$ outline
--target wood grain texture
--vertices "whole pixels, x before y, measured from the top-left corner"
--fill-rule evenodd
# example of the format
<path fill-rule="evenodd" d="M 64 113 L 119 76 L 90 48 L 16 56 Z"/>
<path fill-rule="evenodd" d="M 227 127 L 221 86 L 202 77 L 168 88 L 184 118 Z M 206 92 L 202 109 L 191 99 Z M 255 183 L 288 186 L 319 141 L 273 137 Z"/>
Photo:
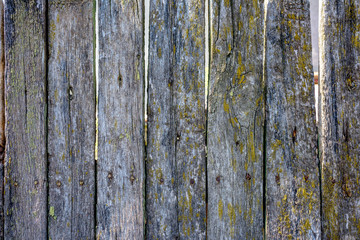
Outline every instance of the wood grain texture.
<path fill-rule="evenodd" d="M 0 193 L 4 193 L 4 168 L 5 146 L 5 90 L 5 66 L 4 31 L 4 5 L 3 1 L 0 1 Z M 0 201 L 0 239 L 3 239 L 4 235 L 4 195 L 5 194 L 1 194 Z"/>
<path fill-rule="evenodd" d="M 49 114 L 48 123 L 49 180 L 48 237 L 52 239 L 93 239 L 95 234 L 94 224 L 95 220 L 94 202 L 95 198 L 95 114 L 95 90 L 93 64 L 93 0 L 84 1 L 50 0 L 48 14 L 49 53 L 48 68 L 48 110 Z"/>
<path fill-rule="evenodd" d="M 97 186 L 97 239 L 142 239 L 144 234 L 144 150 L 144 93 L 143 60 L 143 1 L 100 0 L 98 4 L 99 49 L 98 110 L 98 119 L 99 123 L 98 132 L 99 143 L 98 147 Z"/>
<path fill-rule="evenodd" d="M 239 0 L 233 1 L 226 1 L 218 0 L 211 3 L 211 72 L 209 84 L 208 155 L 208 239 L 263 239 L 263 127 L 264 121 L 263 108 L 264 95 L 262 78 L 263 64 L 263 25 L 264 13 L 262 0 L 248 1 Z"/>
<path fill-rule="evenodd" d="M 360 2 L 355 0 L 345 0 L 337 1 L 321 0 L 320 54 L 320 119 L 320 157 L 322 168 L 322 178 L 323 220 L 322 224 L 323 230 L 323 239 L 360 239 L 360 189 L 359 185 L 360 171 L 360 101 Z"/>
<path fill-rule="evenodd" d="M 266 0 L 265 52 L 264 71 L 267 90 L 266 107 L 266 237 L 270 239 L 321 239 L 320 208 L 319 163 L 317 155 L 317 135 L 315 113 L 314 84 L 311 60 L 311 48 L 309 0 L 286 0 L 282 1 Z"/>
<path fill-rule="evenodd" d="M 47 184 L 46 129 L 46 44 L 45 40 L 46 30 L 45 0 L 24 1 L 20 0 L 5 0 L 5 54 L 6 64 L 5 68 L 6 132 L 7 137 L 5 163 L 5 205 L 4 209 L 5 217 L 5 239 L 45 239 L 47 230 L 47 201 L 46 188 Z"/>
<path fill-rule="evenodd" d="M 184 1 L 150 0 L 149 70 L 148 111 L 147 179 L 146 186 L 147 234 L 146 239 L 205 239 L 206 221 L 205 134 L 206 119 L 205 114 L 205 0 Z"/>

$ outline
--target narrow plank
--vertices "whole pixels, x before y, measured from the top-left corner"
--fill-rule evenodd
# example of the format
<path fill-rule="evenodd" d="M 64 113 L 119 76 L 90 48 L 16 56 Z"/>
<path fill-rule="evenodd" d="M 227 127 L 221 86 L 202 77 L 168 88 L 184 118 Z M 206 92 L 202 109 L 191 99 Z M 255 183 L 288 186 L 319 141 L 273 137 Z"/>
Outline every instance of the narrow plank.
<path fill-rule="evenodd" d="M 150 0 L 149 70 L 148 111 L 147 179 L 146 185 L 147 239 L 205 239 L 206 223 L 205 128 L 206 124 L 205 111 L 205 0 L 184 1 Z"/>
<path fill-rule="evenodd" d="M 265 4 L 266 11 L 265 30 L 265 63 L 264 71 L 267 90 L 266 107 L 266 238 L 273 239 L 320 239 L 321 235 L 320 212 L 320 198 L 319 165 L 317 153 L 317 135 L 315 113 L 314 85 L 311 53 L 310 4 L 308 0 L 287 0 L 281 1 L 267 0 Z"/>
<path fill-rule="evenodd" d="M 4 194 L 4 168 L 5 146 L 5 140 L 6 142 L 5 135 L 5 62 L 4 39 L 4 5 L 3 1 L 0 1 L 0 192 Z M 0 201 L 0 239 L 3 239 L 4 235 L 4 196 L 5 195 L 1 194 Z"/>
<path fill-rule="evenodd" d="M 243 0 L 227 1 L 212 1 L 211 10 L 211 50 L 209 91 L 208 136 L 208 239 L 263 239 L 263 128 L 264 120 L 263 107 L 264 95 L 262 79 L 263 63 L 263 23 L 264 17 L 263 0 L 247 1 Z"/>
<path fill-rule="evenodd" d="M 5 163 L 5 204 L 4 208 L 5 218 L 5 239 L 45 239 L 47 230 L 47 194 L 46 187 L 47 183 L 46 172 L 47 161 L 46 150 L 46 47 L 45 36 L 46 10 L 45 0 L 32 1 L 12 0 L 5 0 L 5 54 L 6 64 L 5 69 L 6 133 L 7 137 Z"/>
<path fill-rule="evenodd" d="M 98 112 L 98 136 L 97 195 L 97 239 L 142 239 L 144 234 L 144 140 L 144 102 L 143 51 L 143 1 L 100 0 L 98 9 L 99 45 Z"/>
<path fill-rule="evenodd" d="M 359 186 L 360 170 L 360 118 L 360 81 L 360 2 L 355 0 L 347 0 L 337 1 L 321 0 L 320 52 L 320 115 L 320 157 L 322 168 L 322 181 L 323 239 L 360 239 L 360 190 Z"/>
<path fill-rule="evenodd" d="M 49 118 L 48 122 L 49 182 L 49 200 L 48 236 L 52 239 L 93 239 L 95 234 L 94 225 L 95 221 L 94 203 L 95 197 L 95 180 L 94 175 L 95 167 L 95 90 L 93 64 L 93 0 L 84 1 L 50 0 L 48 14 L 49 52 L 48 69 L 48 106 Z"/>

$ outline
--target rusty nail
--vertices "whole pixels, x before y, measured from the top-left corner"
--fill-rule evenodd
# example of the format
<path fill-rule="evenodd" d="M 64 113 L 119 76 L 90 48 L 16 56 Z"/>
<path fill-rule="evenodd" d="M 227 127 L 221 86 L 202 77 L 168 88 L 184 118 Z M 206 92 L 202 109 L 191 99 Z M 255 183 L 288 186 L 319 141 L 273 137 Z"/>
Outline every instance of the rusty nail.
<path fill-rule="evenodd" d="M 79 182 L 81 186 L 85 183 L 84 182 L 83 180 L 79 180 L 81 181 Z"/>
<path fill-rule="evenodd" d="M 221 179 L 221 178 L 222 177 L 218 176 L 217 175 L 216 180 L 219 184 Z"/>
<path fill-rule="evenodd" d="M 309 177 L 310 176 L 306 175 L 304 177 L 305 182 L 307 182 Z"/>
<path fill-rule="evenodd" d="M 59 188 L 61 186 L 61 182 L 58 180 L 56 183 L 56 184 Z"/>
<path fill-rule="evenodd" d="M 251 175 L 248 173 L 246 173 L 246 180 L 251 180 Z"/>
<path fill-rule="evenodd" d="M 15 180 L 14 185 L 16 188 L 18 185 L 18 184 Z"/>
<path fill-rule="evenodd" d="M 195 182 L 195 180 L 194 179 L 190 179 L 190 183 L 192 186 Z"/>
<path fill-rule="evenodd" d="M 110 171 L 108 174 L 108 178 L 111 179 L 113 178 L 112 173 Z"/>

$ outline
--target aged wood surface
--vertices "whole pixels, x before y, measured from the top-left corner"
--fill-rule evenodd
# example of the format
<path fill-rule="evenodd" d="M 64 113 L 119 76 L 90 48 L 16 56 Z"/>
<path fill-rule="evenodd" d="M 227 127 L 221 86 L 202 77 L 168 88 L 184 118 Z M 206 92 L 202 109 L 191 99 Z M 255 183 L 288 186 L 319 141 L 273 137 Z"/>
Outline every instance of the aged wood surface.
<path fill-rule="evenodd" d="M 46 47 L 45 38 L 46 34 L 45 23 L 46 19 L 45 12 L 45 0 L 39 0 L 35 1 L 5 0 L 5 52 L 6 64 L 5 68 L 6 114 L 6 135 L 9 140 L 6 143 L 5 170 L 5 205 L 4 209 L 5 217 L 5 239 L 46 239 L 47 225 L 47 197 L 46 193 L 47 178 L 46 165 L 47 161 L 46 152 Z"/>
<path fill-rule="evenodd" d="M 144 139 L 144 93 L 143 60 L 143 1 L 100 0 L 98 4 L 99 44 L 99 77 L 98 81 L 99 127 L 99 135 L 97 177 L 97 239 L 142 239 L 144 234 Z"/>
<path fill-rule="evenodd" d="M 265 62 L 264 73 L 267 90 L 266 107 L 266 237 L 270 239 L 320 239 L 321 235 L 320 222 L 320 202 L 319 165 L 317 154 L 317 138 L 315 112 L 314 87 L 311 59 L 311 49 L 309 0 L 287 0 L 281 1 L 267 0 L 265 6 L 266 11 L 265 30 Z"/>
<path fill-rule="evenodd" d="M 94 239 L 95 231 L 94 227 L 95 219 L 94 205 L 95 191 L 94 167 L 95 163 L 95 90 L 93 64 L 93 1 L 50 0 L 48 13 L 49 19 L 48 29 L 49 39 L 48 82 L 48 127 L 49 176 L 48 237 L 52 239 Z"/>
<path fill-rule="evenodd" d="M 205 136 L 205 14 L 205 0 L 184 1 L 150 0 L 149 68 L 148 111 L 147 180 L 146 185 L 147 239 L 205 239 L 206 221 Z"/>
<path fill-rule="evenodd" d="M 345 0 L 337 1 L 321 0 L 320 55 L 320 105 L 321 111 L 320 118 L 320 157 L 322 168 L 322 179 L 323 239 L 360 239 L 360 189 L 359 185 L 360 171 L 360 101 L 360 2 L 355 0 Z"/>
<path fill-rule="evenodd" d="M 3 193 L 4 191 L 4 168 L 5 146 L 5 90 L 5 62 L 4 39 L 4 5 L 3 1 L 0 1 L 0 192 Z M 0 239 L 4 238 L 4 211 L 3 213 L 4 207 L 4 195 L 2 194 L 0 198 Z"/>
<path fill-rule="evenodd" d="M 263 127 L 264 122 L 263 107 L 264 96 L 262 75 L 263 67 L 263 0 L 250 1 L 237 0 L 235 1 L 213 1 L 211 8 L 211 71 L 209 85 L 208 156 L 208 239 L 262 239 L 263 235 Z"/>

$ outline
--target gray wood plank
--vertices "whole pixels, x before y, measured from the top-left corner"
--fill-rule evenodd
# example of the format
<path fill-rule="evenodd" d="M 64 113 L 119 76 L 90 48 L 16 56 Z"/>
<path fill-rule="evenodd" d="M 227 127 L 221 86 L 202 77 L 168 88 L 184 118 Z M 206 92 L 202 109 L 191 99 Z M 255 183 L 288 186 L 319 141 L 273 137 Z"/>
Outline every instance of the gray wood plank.
<path fill-rule="evenodd" d="M 3 193 L 4 191 L 4 168 L 5 146 L 5 141 L 6 143 L 5 134 L 5 77 L 5 62 L 4 39 L 4 5 L 3 1 L 0 1 L 0 192 Z M 1 194 L 0 201 L 0 239 L 3 239 L 4 235 L 4 196 L 5 195 Z"/>
<path fill-rule="evenodd" d="M 48 237 L 52 239 L 93 239 L 95 235 L 95 213 L 94 209 L 95 191 L 95 93 L 93 62 L 93 0 L 84 1 L 50 0 L 48 14 L 49 54 L 48 69 L 48 110 L 49 114 L 48 123 L 49 180 Z"/>
<path fill-rule="evenodd" d="M 266 237 L 270 239 L 321 239 L 319 164 L 317 153 L 317 135 L 315 113 L 314 86 L 312 60 L 311 56 L 310 5 L 308 0 L 287 0 L 281 1 L 267 0 L 265 6 L 266 11 L 265 30 L 265 51 L 264 72 L 267 90 L 266 105 Z"/>
<path fill-rule="evenodd" d="M 100 0 L 98 9 L 99 45 L 98 112 L 98 139 L 97 182 L 97 239 L 142 239 L 144 234 L 144 150 L 144 98 L 143 55 L 143 1 Z"/>
<path fill-rule="evenodd" d="M 148 111 L 147 172 L 147 179 L 146 186 L 147 234 L 146 239 L 205 239 L 206 223 L 205 129 L 206 125 L 205 110 L 205 0 L 185 1 L 150 0 L 149 72 Z"/>
<path fill-rule="evenodd" d="M 5 69 L 6 133 L 8 140 L 6 144 L 5 169 L 5 204 L 4 208 L 5 218 L 5 239 L 45 239 L 47 230 L 47 187 L 46 170 L 47 163 L 46 144 L 46 39 L 46 29 L 45 0 L 32 1 L 12 0 L 5 0 L 5 54 L 6 64 Z"/>
<path fill-rule="evenodd" d="M 262 79 L 263 63 L 263 25 L 264 13 L 262 0 L 248 1 L 241 0 L 231 1 L 212 1 L 211 10 L 211 52 L 209 89 L 208 136 L 208 239 L 263 239 L 263 153 L 264 95 Z"/>
<path fill-rule="evenodd" d="M 360 118 L 360 81 L 360 2 L 355 0 L 345 0 L 337 1 L 321 0 L 320 51 L 320 116 L 320 157 L 322 168 L 322 179 L 323 239 L 360 239 L 360 189 L 359 185 L 360 171 Z"/>

